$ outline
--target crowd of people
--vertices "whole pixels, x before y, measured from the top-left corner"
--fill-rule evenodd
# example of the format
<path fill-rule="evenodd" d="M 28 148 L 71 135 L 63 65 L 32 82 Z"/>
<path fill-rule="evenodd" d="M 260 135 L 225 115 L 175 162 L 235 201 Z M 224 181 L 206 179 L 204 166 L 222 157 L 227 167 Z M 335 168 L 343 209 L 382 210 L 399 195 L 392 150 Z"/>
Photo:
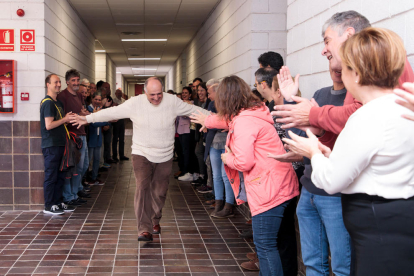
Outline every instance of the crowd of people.
<path fill-rule="evenodd" d="M 180 170 L 174 174 L 179 181 L 192 183 L 199 193 L 206 195 L 206 202 L 212 210 L 210 217 L 224 219 L 234 217 L 234 205 L 248 203 L 253 233 L 243 233 L 242 238 L 251 234 L 257 251 L 246 256 L 249 260 L 241 266 L 249 270 L 260 270 L 260 275 L 298 275 L 297 243 L 299 243 L 307 275 L 329 275 L 330 268 L 335 275 L 411 275 L 414 268 L 414 237 L 410 229 L 414 226 L 414 163 L 410 152 L 414 149 L 414 74 L 407 57 L 401 38 L 389 29 L 372 28 L 367 18 L 354 11 L 336 13 L 323 25 L 322 34 L 325 45 L 321 53 L 329 60 L 329 70 L 333 85 L 316 90 L 311 100 L 300 97 L 298 74 L 294 79 L 280 54 L 267 51 L 258 58 L 260 68 L 255 72 L 255 91 L 242 79 L 234 75 L 205 82 L 198 77 L 178 94 L 171 90 L 164 94 L 162 81 L 155 77 L 147 79 L 144 86 L 145 94 L 132 98 L 118 107 L 102 109 L 109 101 L 105 93 L 95 92 L 87 109 L 80 104 L 76 109 L 70 104 L 73 99 L 82 103 L 84 100 L 75 94 L 68 94 L 73 89 L 73 75 L 69 71 L 66 78 L 68 89 L 65 97 L 58 95 L 57 100 L 67 100 L 61 107 L 55 98 L 60 89 L 59 77 L 51 75 L 46 80 L 48 95 L 53 101 L 43 101 L 41 116 L 44 116 L 42 125 L 50 136 L 42 140 L 45 155 L 45 180 L 49 174 L 62 182 L 56 157 L 62 150 L 62 141 L 56 139 L 58 130 L 65 135 L 64 124 L 82 138 L 82 129 L 88 124 L 93 147 L 99 144 L 99 128 L 128 117 L 133 123 L 132 158 L 137 187 L 135 193 L 135 212 L 137 213 L 138 241 L 153 241 L 152 234 L 161 234 L 160 222 L 168 188 L 168 176 L 172 173 L 173 156 Z M 87 192 L 82 187 L 70 184 L 68 179 L 63 187 L 64 202 L 59 201 L 59 189 L 46 189 L 52 185 L 45 183 L 45 211 L 56 205 L 54 212 L 79 201 L 77 195 Z M 295 214 L 299 224 L 300 240 L 296 241 Z M 85 174 L 87 165 L 77 167 L 80 175 Z M 95 150 L 88 147 L 95 168 Z M 97 173 L 91 174 L 92 182 L 97 181 Z M 60 110 L 65 116 L 58 116 Z"/>
<path fill-rule="evenodd" d="M 124 143 L 125 125 L 124 120 L 111 121 L 92 124 L 79 128 L 72 126 L 69 121 L 74 118 L 74 114 L 85 115 L 97 112 L 100 110 L 123 104 L 128 97 L 120 90 L 116 90 L 115 98 L 110 97 L 111 91 L 109 83 L 100 80 L 96 85 L 85 79 L 80 80 L 80 74 L 75 68 L 67 71 L 65 77 L 67 88 L 61 92 L 61 81 L 58 75 L 52 73 L 46 77 L 45 83 L 47 90 L 47 96 L 41 101 L 40 116 L 42 143 L 41 145 L 44 157 L 45 172 L 44 193 L 45 206 L 44 213 L 58 215 L 74 211 L 76 207 L 87 203 L 87 198 L 91 197 L 89 193 L 92 185 L 104 185 L 103 181 L 98 178 L 101 171 L 107 171 L 111 164 L 130 159 L 124 155 Z M 75 142 L 78 147 L 70 175 L 63 167 L 65 161 L 70 162 L 66 147 L 71 139 Z"/>

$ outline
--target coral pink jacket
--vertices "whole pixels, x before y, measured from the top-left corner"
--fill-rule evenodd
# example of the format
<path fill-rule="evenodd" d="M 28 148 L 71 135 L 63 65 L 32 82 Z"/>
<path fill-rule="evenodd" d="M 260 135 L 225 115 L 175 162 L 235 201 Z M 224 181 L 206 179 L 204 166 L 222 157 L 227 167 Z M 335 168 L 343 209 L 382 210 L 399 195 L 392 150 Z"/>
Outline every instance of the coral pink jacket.
<path fill-rule="evenodd" d="M 232 152 L 227 158 L 225 168 L 228 177 L 233 189 L 238 204 L 245 203 L 238 198 L 240 187 L 239 171 L 243 173 L 248 203 L 253 216 L 267 211 L 298 195 L 299 191 L 298 181 L 291 163 L 283 163 L 267 157 L 267 153 L 282 154 L 286 153 L 282 143 L 273 125 L 273 121 L 268 109 L 264 106 L 254 110 L 243 110 L 228 124 L 229 130 L 226 144 Z M 223 120 L 216 115 L 210 115 L 205 122 L 206 128 L 223 128 Z"/>

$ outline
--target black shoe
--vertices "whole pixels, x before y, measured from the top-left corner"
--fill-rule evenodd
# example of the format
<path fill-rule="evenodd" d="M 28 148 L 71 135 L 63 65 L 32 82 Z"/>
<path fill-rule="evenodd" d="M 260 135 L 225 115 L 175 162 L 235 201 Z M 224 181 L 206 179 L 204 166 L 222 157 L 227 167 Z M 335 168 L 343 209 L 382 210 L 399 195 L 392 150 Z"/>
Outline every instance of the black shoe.
<path fill-rule="evenodd" d="M 115 163 L 119 162 L 119 159 L 117 158 L 112 158 L 113 161 L 115 161 Z"/>
<path fill-rule="evenodd" d="M 56 215 L 63 215 L 64 213 L 64 211 L 60 209 L 57 205 L 54 205 L 48 208 L 45 207 L 44 211 L 43 209 L 43 213 L 47 214 Z"/>
<path fill-rule="evenodd" d="M 70 205 L 64 204 L 66 203 L 62 203 L 58 205 L 59 209 L 64 211 L 65 212 L 72 212 L 76 209 L 75 208 L 72 204 L 72 206 Z"/>
<path fill-rule="evenodd" d="M 76 194 L 80 197 L 83 198 L 91 198 L 91 195 L 87 193 L 84 192 L 84 191 L 80 191 Z"/>
<path fill-rule="evenodd" d="M 100 167 L 98 171 L 101 172 L 107 172 L 108 170 L 108 169 L 104 167 Z"/>
<path fill-rule="evenodd" d="M 195 186 L 204 185 L 207 183 L 207 180 L 201 177 L 200 177 L 196 180 L 191 182 L 191 184 Z"/>
<path fill-rule="evenodd" d="M 126 161 L 130 159 L 129 158 L 125 156 L 124 156 L 120 157 L 121 162 L 122 161 Z"/>
<path fill-rule="evenodd" d="M 81 204 L 86 204 L 87 202 L 88 201 L 83 199 L 79 197 L 75 200 L 73 201 Z"/>
<path fill-rule="evenodd" d="M 253 239 L 253 231 L 250 229 L 246 230 L 242 230 L 244 231 L 239 235 L 240 238 L 247 239 Z"/>
<path fill-rule="evenodd" d="M 147 241 L 145 242 L 153 241 L 153 237 L 151 233 L 148 232 L 144 232 L 140 234 L 138 238 L 138 241 Z"/>
<path fill-rule="evenodd" d="M 81 204 L 73 200 L 69 201 L 63 203 L 70 206 L 76 206 L 74 207 L 78 206 L 81 206 Z"/>
<path fill-rule="evenodd" d="M 104 162 L 109 164 L 113 163 L 117 163 L 118 162 L 113 159 L 108 159 Z"/>
<path fill-rule="evenodd" d="M 214 194 L 210 193 L 206 193 L 204 194 L 203 195 L 204 199 L 206 200 L 210 200 L 215 199 L 215 198 Z"/>
<path fill-rule="evenodd" d="M 89 192 L 91 191 L 90 185 L 89 184 L 85 184 L 83 187 L 83 190 L 88 193 Z"/>

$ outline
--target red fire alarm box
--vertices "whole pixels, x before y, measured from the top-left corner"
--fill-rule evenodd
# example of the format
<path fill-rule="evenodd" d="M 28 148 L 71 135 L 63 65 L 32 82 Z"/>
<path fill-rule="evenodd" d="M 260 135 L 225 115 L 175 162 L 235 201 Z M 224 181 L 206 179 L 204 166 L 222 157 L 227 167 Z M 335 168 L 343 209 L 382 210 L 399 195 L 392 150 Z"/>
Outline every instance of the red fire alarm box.
<path fill-rule="evenodd" d="M 12 113 L 16 112 L 15 103 L 15 96 L 16 92 L 15 88 L 16 80 L 16 62 L 13 60 L 0 60 L 0 89 L 1 93 L 0 94 L 0 113 Z"/>

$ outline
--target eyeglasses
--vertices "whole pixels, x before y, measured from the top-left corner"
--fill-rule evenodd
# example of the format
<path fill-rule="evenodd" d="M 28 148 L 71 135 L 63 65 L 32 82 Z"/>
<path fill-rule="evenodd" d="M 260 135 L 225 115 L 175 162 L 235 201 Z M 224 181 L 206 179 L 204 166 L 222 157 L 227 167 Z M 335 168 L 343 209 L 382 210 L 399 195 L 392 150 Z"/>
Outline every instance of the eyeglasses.
<path fill-rule="evenodd" d="M 256 83 L 255 82 L 254 87 L 257 88 L 258 83 Z M 258 82 L 261 83 L 266 81 L 260 81 L 262 82 Z"/>

